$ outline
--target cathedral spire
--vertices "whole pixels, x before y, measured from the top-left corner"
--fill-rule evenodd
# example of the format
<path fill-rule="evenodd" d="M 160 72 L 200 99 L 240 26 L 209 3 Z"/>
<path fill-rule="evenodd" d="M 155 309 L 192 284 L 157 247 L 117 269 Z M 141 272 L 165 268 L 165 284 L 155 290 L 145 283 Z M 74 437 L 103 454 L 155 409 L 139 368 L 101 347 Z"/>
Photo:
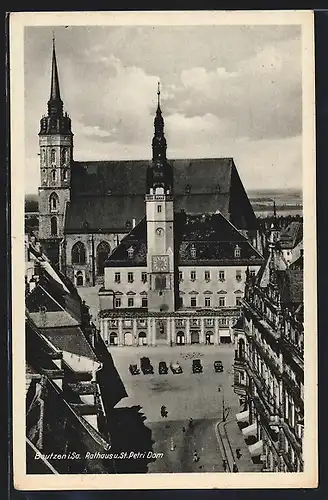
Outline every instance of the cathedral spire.
<path fill-rule="evenodd" d="M 50 98 L 48 102 L 48 114 L 53 116 L 55 115 L 59 117 L 63 115 L 63 103 L 60 96 L 60 92 L 58 72 L 57 65 L 56 55 L 55 40 L 55 36 L 53 32 L 52 55 L 52 62 L 51 81 L 51 85 Z"/>

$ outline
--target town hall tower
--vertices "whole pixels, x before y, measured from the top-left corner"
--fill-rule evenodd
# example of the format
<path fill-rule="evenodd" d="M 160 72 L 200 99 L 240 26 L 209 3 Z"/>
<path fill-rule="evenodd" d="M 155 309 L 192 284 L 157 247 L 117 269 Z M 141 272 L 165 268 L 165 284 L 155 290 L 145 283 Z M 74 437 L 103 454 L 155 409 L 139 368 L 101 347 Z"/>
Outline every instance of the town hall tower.
<path fill-rule="evenodd" d="M 164 134 L 164 124 L 160 104 L 160 90 L 158 86 L 158 102 L 154 125 L 155 131 L 152 143 L 152 161 L 147 170 L 146 193 L 147 248 L 147 263 L 149 288 L 148 293 L 148 311 L 174 311 L 175 307 L 174 264 L 174 218 L 173 195 L 173 171 L 166 158 L 166 150 L 167 146 Z"/>

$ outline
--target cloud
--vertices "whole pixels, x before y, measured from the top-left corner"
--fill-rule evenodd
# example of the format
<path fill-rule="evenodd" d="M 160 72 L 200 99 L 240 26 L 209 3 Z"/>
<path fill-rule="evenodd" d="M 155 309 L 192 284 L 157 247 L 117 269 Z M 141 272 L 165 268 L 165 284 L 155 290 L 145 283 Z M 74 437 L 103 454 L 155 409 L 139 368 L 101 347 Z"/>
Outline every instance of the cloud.
<path fill-rule="evenodd" d="M 269 180 L 276 187 L 287 182 L 301 186 L 301 48 L 300 29 L 296 26 L 264 26 L 146 27 L 73 27 L 69 30 L 56 29 L 56 41 L 62 99 L 71 117 L 74 136 L 74 156 L 76 160 L 145 159 L 151 158 L 151 143 L 156 102 L 157 81 L 161 81 L 161 97 L 169 157 L 234 157 L 247 188 L 265 186 Z M 25 132 L 27 181 L 30 188 L 38 177 L 38 130 L 40 117 L 45 111 L 50 88 L 51 48 L 51 28 L 28 28 L 25 47 Z"/>

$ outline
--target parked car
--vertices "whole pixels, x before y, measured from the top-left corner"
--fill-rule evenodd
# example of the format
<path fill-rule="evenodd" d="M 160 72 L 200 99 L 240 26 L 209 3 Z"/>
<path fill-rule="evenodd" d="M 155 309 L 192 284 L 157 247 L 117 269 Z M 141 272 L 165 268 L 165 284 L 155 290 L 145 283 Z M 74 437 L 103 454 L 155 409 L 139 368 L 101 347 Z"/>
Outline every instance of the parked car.
<path fill-rule="evenodd" d="M 218 360 L 214 361 L 214 368 L 215 372 L 223 372 L 223 366 L 222 361 Z"/>
<path fill-rule="evenodd" d="M 133 375 L 140 374 L 140 371 L 137 365 L 138 364 L 130 364 L 129 367 L 130 373 Z"/>
<path fill-rule="evenodd" d="M 176 374 L 181 374 L 183 371 L 181 365 L 180 366 L 179 362 L 175 362 L 177 363 L 170 363 L 170 367 L 173 373 Z"/>
<path fill-rule="evenodd" d="M 147 357 L 142 357 L 140 360 L 140 364 L 141 370 L 143 373 L 144 374 L 152 374 L 154 373 L 154 369 L 150 362 L 150 359 Z"/>
<path fill-rule="evenodd" d="M 159 374 L 166 374 L 168 373 L 168 369 L 167 365 L 165 361 L 160 361 L 159 363 L 158 370 Z"/>
<path fill-rule="evenodd" d="M 195 373 L 202 373 L 203 371 L 203 367 L 201 363 L 200 359 L 194 359 L 192 363 L 192 372 Z"/>

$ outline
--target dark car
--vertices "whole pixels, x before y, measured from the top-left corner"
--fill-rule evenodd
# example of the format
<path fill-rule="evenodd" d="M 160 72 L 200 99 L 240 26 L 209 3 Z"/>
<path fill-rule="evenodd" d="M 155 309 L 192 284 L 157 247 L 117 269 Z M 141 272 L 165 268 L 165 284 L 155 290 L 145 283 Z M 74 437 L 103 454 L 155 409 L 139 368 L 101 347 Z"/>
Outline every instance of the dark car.
<path fill-rule="evenodd" d="M 214 361 L 214 368 L 215 372 L 223 372 L 223 366 L 222 361 L 218 360 L 216 361 Z"/>
<path fill-rule="evenodd" d="M 194 359 L 192 363 L 192 372 L 195 373 L 202 373 L 203 371 L 203 367 L 201 363 L 200 359 Z"/>
<path fill-rule="evenodd" d="M 177 362 L 175 363 L 170 363 L 170 367 L 173 373 L 176 374 L 181 374 L 183 372 L 182 369 L 181 365 Z"/>
<path fill-rule="evenodd" d="M 168 373 L 168 369 L 167 365 L 165 361 L 160 361 L 159 363 L 158 370 L 159 374 L 166 374 Z"/>
<path fill-rule="evenodd" d="M 150 362 L 150 359 L 147 357 L 142 357 L 140 360 L 140 364 L 141 370 L 143 373 L 144 374 L 152 374 L 154 373 L 154 369 Z"/>
<path fill-rule="evenodd" d="M 130 364 L 129 367 L 130 373 L 133 375 L 140 374 L 140 371 L 137 365 L 138 364 Z"/>

